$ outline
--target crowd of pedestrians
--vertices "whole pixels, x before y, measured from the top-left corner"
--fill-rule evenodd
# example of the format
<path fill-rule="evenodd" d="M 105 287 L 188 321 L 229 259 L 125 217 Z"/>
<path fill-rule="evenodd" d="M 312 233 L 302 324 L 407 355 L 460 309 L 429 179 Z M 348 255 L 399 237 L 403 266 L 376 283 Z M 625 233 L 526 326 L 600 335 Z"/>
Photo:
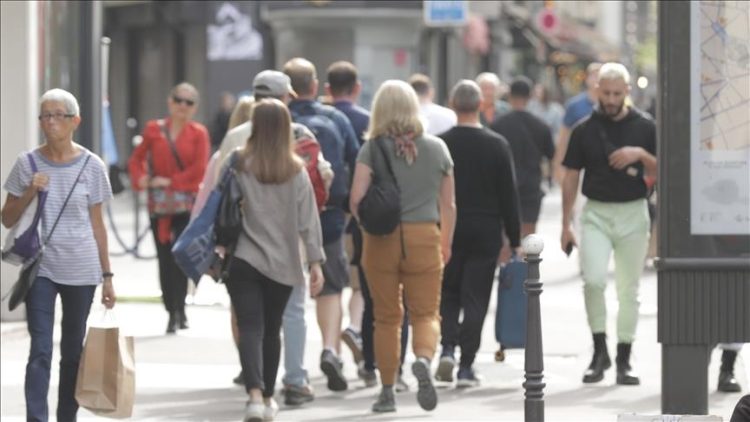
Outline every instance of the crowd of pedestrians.
<path fill-rule="evenodd" d="M 350 382 L 343 373 L 342 344 L 351 350 L 359 379 L 368 387 L 381 386 L 371 410 L 376 413 L 396 411 L 396 393 L 410 389 L 402 376 L 411 331 L 412 372 L 417 380 L 417 400 L 422 409 L 435 410 L 439 399 L 434 379 L 463 388 L 480 385 L 481 379 L 474 366 L 497 267 L 511 254 L 521 255 L 521 238 L 535 232 L 544 194 L 544 173 L 560 182 L 563 197 L 561 249 L 580 248 L 581 277 L 594 354 L 582 382 L 599 382 L 612 363 L 607 348 L 605 293 L 609 255 L 614 254 L 618 309 L 616 358 L 617 384 L 636 385 L 640 382 L 630 360 L 638 319 L 638 288 L 649 239 L 648 180 L 656 175 L 656 129 L 652 118 L 629 104 L 630 76 L 624 65 L 592 63 L 587 69 L 586 90 L 562 107 L 551 100 L 547 88 L 520 76 L 507 85 L 490 72 L 459 81 L 451 90 L 447 107 L 434 103 L 435 89 L 428 75 L 414 74 L 407 81 L 387 80 L 376 90 L 370 112 L 356 104 L 362 89 L 355 65 L 341 60 L 328 66 L 322 86 L 314 64 L 300 56 L 285 63 L 281 71 L 268 69 L 253 76 L 251 97 L 241 97 L 230 113 L 228 105 L 216 119 L 214 140 L 204 126 L 193 120 L 200 99 L 197 89 L 188 83 L 177 84 L 167 96 L 168 117 L 148 122 L 128 164 L 134 190 L 147 190 L 163 300 L 168 315 L 167 334 L 189 328 L 185 305 L 188 281 L 170 250 L 224 172 L 233 170 L 242 195 L 242 229 L 224 280 L 231 302 L 231 322 L 241 370 L 234 381 L 248 392 L 243 421 L 273 420 L 279 407 L 275 400 L 277 373 L 283 357 L 282 396 L 286 406 L 299 406 L 316 399 L 304 363 L 307 330 L 305 300 L 313 297 L 323 346 L 318 365 L 331 391 L 347 391 Z M 2 224 L 13 227 L 38 191 L 49 190 L 43 228 L 48 232 L 59 213 L 61 227 L 74 225 L 85 230 L 62 230 L 51 240 L 36 283 L 26 298 L 32 343 L 25 379 L 28 420 L 47 420 L 46 397 L 50 378 L 55 297 L 62 296 L 63 315 L 58 420 L 74 420 L 78 405 L 72 395 L 88 312 L 96 285 L 103 282 L 102 301 L 109 308 L 116 302 L 100 207 L 112 196 L 102 160 L 72 140 L 80 119 L 76 98 L 63 90 L 51 90 L 41 97 L 39 121 L 46 143 L 18 159 L 4 187 L 9 193 L 2 210 Z M 382 179 L 390 179 L 397 190 L 399 215 L 397 227 L 388 233 L 369 233 L 360 222 L 364 200 Z M 732 372 L 738 345 L 725 345 L 719 390 L 736 392 L 740 388 Z M 343 290 L 352 287 L 348 325 L 344 327 Z M 575 206 L 579 191 L 587 198 L 579 214 Z M 344 239 L 350 234 L 352 247 L 348 255 Z M 573 227 L 580 213 L 580 231 Z M 164 197 L 172 198 L 167 210 Z"/>

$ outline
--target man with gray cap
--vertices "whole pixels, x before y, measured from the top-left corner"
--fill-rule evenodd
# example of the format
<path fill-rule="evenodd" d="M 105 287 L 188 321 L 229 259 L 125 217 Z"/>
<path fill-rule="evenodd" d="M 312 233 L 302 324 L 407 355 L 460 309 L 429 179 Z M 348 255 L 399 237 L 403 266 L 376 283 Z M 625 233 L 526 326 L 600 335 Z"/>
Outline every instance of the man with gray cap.
<path fill-rule="evenodd" d="M 285 402 L 288 405 L 298 405 L 314 400 L 313 388 L 309 385 L 307 373 L 303 366 L 304 360 L 307 328 L 304 313 L 306 284 L 295 285 L 287 304 L 283 317 L 284 360 L 285 374 L 283 378 Z M 253 89 L 255 102 L 264 98 L 276 98 L 287 104 L 297 95 L 290 85 L 290 78 L 284 73 L 273 70 L 264 70 L 256 75 L 253 81 Z M 220 164 L 233 151 L 244 146 L 250 136 L 252 128 L 252 121 L 248 121 L 228 131 L 224 138 L 219 151 Z M 329 186 L 334 174 L 330 164 L 319 153 L 318 158 L 318 170 L 326 183 Z M 297 142 L 306 139 L 316 139 L 311 131 L 303 125 L 296 123 L 292 123 L 292 132 Z"/>
<path fill-rule="evenodd" d="M 515 185 L 512 152 L 506 139 L 481 125 L 479 114 L 481 95 L 480 87 L 472 80 L 460 80 L 452 90 L 450 104 L 457 115 L 457 125 L 441 135 L 449 150 L 454 163 L 457 216 L 451 258 L 444 270 L 440 310 L 441 317 L 442 353 L 435 377 L 439 380 L 452 382 L 455 364 L 454 349 L 460 345 L 461 353 L 457 387 L 478 386 L 479 380 L 473 368 L 475 357 L 480 345 L 482 329 L 488 307 L 498 257 L 503 241 L 502 233 L 504 228 L 513 249 L 520 246 L 520 230 L 517 189 Z M 459 323 L 460 312 L 463 311 L 463 321 Z"/>

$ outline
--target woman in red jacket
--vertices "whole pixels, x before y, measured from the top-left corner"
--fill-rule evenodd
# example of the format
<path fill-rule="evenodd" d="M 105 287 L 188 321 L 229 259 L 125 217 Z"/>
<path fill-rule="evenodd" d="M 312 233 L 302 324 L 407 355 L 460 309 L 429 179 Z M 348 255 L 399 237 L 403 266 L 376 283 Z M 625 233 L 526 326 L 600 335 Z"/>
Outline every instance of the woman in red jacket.
<path fill-rule="evenodd" d="M 148 121 L 143 131 L 143 140 L 135 149 L 128 163 L 132 184 L 136 190 L 149 189 L 148 201 L 152 230 L 156 246 L 163 302 L 169 314 L 167 333 L 173 333 L 178 329 L 188 329 L 184 306 L 187 290 L 187 278 L 175 263 L 171 250 L 173 243 L 188 224 L 193 200 L 206 169 L 210 146 L 207 129 L 201 124 L 191 120 L 198 107 L 199 93 L 193 85 L 184 82 L 172 88 L 168 100 L 169 118 Z M 171 196 L 180 200 L 176 202 L 160 200 Z"/>

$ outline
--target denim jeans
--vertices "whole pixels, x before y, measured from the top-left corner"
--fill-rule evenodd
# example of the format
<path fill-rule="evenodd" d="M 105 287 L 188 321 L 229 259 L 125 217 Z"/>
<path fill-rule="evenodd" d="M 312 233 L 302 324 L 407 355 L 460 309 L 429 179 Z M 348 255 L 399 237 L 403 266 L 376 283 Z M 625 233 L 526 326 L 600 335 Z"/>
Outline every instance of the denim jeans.
<path fill-rule="evenodd" d="M 300 284 L 294 286 L 285 308 L 282 321 L 284 350 L 284 363 L 285 373 L 282 380 L 284 385 L 304 386 L 308 383 L 307 378 L 307 373 L 304 367 L 304 362 L 306 338 L 305 303 L 306 284 Z"/>
<path fill-rule="evenodd" d="M 30 352 L 26 368 L 25 387 L 27 421 L 48 421 L 47 395 L 49 387 L 53 342 L 54 319 L 56 298 L 59 293 L 62 303 L 62 329 L 60 345 L 60 365 L 57 416 L 58 421 L 72 422 L 76 420 L 78 405 L 74 397 L 78 367 L 86 329 L 86 325 L 96 286 L 71 286 L 58 284 L 45 277 L 37 277 L 26 298 L 27 324 L 31 340 Z"/>

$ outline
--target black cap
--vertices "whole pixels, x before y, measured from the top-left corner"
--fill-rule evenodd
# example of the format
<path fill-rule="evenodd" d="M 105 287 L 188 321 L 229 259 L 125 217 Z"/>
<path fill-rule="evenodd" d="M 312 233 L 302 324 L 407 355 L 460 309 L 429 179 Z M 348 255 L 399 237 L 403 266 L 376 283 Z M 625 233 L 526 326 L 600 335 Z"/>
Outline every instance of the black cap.
<path fill-rule="evenodd" d="M 524 76 L 519 76 L 514 79 L 510 85 L 510 96 L 514 97 L 525 98 L 530 98 L 531 94 L 532 87 L 532 83 L 530 79 Z"/>

